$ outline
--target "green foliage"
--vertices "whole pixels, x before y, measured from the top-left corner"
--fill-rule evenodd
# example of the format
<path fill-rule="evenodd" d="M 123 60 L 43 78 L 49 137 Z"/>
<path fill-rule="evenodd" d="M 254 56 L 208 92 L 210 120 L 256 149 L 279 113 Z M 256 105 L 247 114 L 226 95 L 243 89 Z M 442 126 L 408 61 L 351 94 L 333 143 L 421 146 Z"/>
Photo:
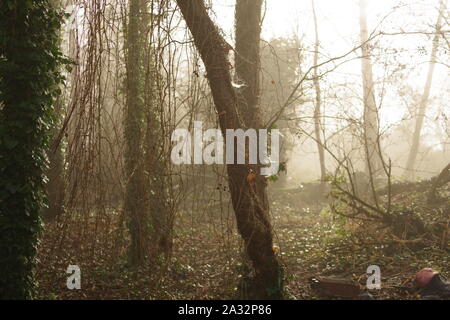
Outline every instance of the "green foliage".
<path fill-rule="evenodd" d="M 279 168 L 277 174 L 266 177 L 269 182 L 275 182 L 279 180 L 279 176 L 281 172 L 287 173 L 286 163 L 284 162 L 280 162 L 279 164 Z"/>
<path fill-rule="evenodd" d="M 32 299 L 34 283 L 33 274 L 36 249 L 41 228 L 39 213 L 45 204 L 44 179 L 43 172 L 46 166 L 45 149 L 49 140 L 48 133 L 54 122 L 53 103 L 58 93 L 58 86 L 64 80 L 60 71 L 60 65 L 69 63 L 62 55 L 59 48 L 59 31 L 62 21 L 62 14 L 52 7 L 48 0 L 8 0 L 0 2 L 0 182 L 0 299 Z"/>

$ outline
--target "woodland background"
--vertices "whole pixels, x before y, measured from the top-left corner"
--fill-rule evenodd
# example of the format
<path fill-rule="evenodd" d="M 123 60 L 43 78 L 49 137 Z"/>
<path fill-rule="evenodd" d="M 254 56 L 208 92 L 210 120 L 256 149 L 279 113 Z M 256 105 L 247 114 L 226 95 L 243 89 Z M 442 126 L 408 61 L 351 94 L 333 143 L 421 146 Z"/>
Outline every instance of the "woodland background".
<path fill-rule="evenodd" d="M 307 283 L 311 276 L 339 276 L 365 284 L 368 265 L 381 266 L 384 289 L 373 294 L 378 298 L 417 299 L 406 287 L 413 273 L 426 266 L 449 273 L 450 173 L 449 7 L 446 0 L 426 1 L 308 1 L 239 0 L 235 1 L 103 0 L 31 1 L 5 0 L 0 5 L 1 36 L 0 57 L 0 160 L 2 185 L 0 191 L 0 273 L 9 275 L 0 281 L 0 298 L 79 299 L 204 299 L 261 298 L 322 299 Z M 192 128 L 194 121 L 201 121 L 210 128 L 278 128 L 282 134 L 280 173 L 266 179 L 258 174 L 261 165 L 173 165 L 170 160 L 171 134 L 175 128 Z M 82 271 L 82 290 L 67 290 L 67 265 L 78 264 Z"/>

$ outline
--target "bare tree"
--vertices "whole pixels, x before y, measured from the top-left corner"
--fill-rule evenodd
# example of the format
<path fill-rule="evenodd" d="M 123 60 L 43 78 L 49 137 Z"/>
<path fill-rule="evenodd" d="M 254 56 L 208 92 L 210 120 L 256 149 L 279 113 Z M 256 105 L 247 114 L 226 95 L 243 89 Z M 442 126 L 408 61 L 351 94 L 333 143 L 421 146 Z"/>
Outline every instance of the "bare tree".
<path fill-rule="evenodd" d="M 316 96 L 315 100 L 314 113 L 314 124 L 315 138 L 317 145 L 319 156 L 321 177 L 320 179 L 323 183 L 326 179 L 326 171 L 324 149 L 322 142 L 321 133 L 321 91 L 318 67 L 314 68 L 313 80 Z M 318 66 L 319 50 L 320 43 L 319 39 L 319 35 L 317 19 L 315 8 L 313 0 L 311 2 L 313 13 L 315 32 L 314 59 L 313 65 Z"/>
<path fill-rule="evenodd" d="M 426 110 L 428 103 L 433 76 L 436 63 L 436 58 L 439 42 L 442 19 L 445 7 L 444 0 L 440 0 L 440 4 L 438 16 L 437 21 L 435 26 L 436 32 L 433 38 L 432 51 L 431 49 L 430 59 L 426 81 L 418 110 L 418 113 L 416 117 L 415 129 L 414 130 L 411 147 L 406 165 L 406 175 L 413 179 L 414 175 L 414 166 L 417 156 L 420 145 L 420 137 Z"/>
<path fill-rule="evenodd" d="M 379 124 L 378 113 L 375 96 L 375 89 L 372 68 L 370 46 L 367 22 L 367 15 L 366 11 L 367 5 L 367 0 L 360 0 L 360 35 L 362 56 L 361 61 L 363 88 L 364 117 L 363 121 L 364 141 L 364 145 L 366 160 L 366 172 L 367 176 L 371 177 L 380 173 L 382 168 L 381 157 L 381 151 L 379 148 Z"/>
<path fill-rule="evenodd" d="M 239 232 L 244 240 L 246 252 L 252 263 L 254 274 L 254 280 L 251 287 L 251 294 L 253 298 L 280 298 L 282 294 L 282 267 L 273 249 L 273 233 L 269 215 L 267 197 L 267 183 L 265 177 L 259 174 L 260 166 L 228 164 L 227 167 L 229 187 Z M 244 128 L 247 124 L 240 119 L 237 110 L 242 106 L 232 85 L 228 55 L 232 47 L 225 41 L 208 15 L 204 2 L 200 0 L 193 0 L 189 1 L 177 0 L 178 5 L 191 32 L 196 46 L 204 62 L 222 133 L 225 137 L 226 129 Z M 258 71 L 259 38 L 261 14 L 261 0 L 239 0 L 236 7 L 237 23 L 236 30 L 240 29 L 241 15 L 245 15 L 251 31 L 246 37 L 251 43 L 238 45 L 243 51 L 241 55 L 242 59 L 247 59 L 246 54 L 258 59 L 239 63 L 239 68 L 241 75 L 247 81 L 249 89 L 242 95 L 246 106 L 243 111 L 244 117 L 256 128 L 261 127 L 258 112 L 258 78 L 253 72 Z M 247 177 L 251 168 L 256 175 L 254 182 L 250 184 Z M 241 30 L 237 33 L 237 38 L 244 37 Z M 244 75 L 246 71 L 250 72 Z"/>

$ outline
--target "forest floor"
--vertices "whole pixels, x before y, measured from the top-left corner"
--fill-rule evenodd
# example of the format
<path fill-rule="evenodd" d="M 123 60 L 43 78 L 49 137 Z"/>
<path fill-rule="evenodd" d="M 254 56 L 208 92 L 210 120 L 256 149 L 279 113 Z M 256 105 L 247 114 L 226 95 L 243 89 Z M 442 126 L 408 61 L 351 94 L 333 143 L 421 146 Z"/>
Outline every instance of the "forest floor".
<path fill-rule="evenodd" d="M 39 263 L 37 273 L 39 284 L 37 297 L 43 299 L 230 299 L 239 297 L 239 280 L 242 276 L 242 242 L 237 234 L 231 209 L 223 211 L 212 208 L 197 214 L 185 212 L 178 216 L 176 222 L 173 255 L 169 265 L 149 265 L 136 269 L 128 268 L 126 261 L 126 242 L 114 241 L 117 230 L 108 225 L 108 232 L 104 232 L 102 223 L 90 224 L 81 231 L 73 232 L 62 223 L 48 225 L 39 251 Z M 377 265 L 381 268 L 382 290 L 370 291 L 376 299 L 418 299 L 417 295 L 408 290 L 415 273 L 422 268 L 430 267 L 440 271 L 445 275 L 450 275 L 449 253 L 433 244 L 416 250 L 403 245 L 394 248 L 375 242 L 371 245 L 361 243 L 355 240 L 350 229 L 344 219 L 331 213 L 326 199 L 317 199 L 301 187 L 271 192 L 271 208 L 276 238 L 277 251 L 285 266 L 287 299 L 326 299 L 310 288 L 308 279 L 312 277 L 334 277 L 350 279 L 365 285 L 367 277 L 366 270 L 369 265 Z M 66 286 L 68 264 L 79 264 L 82 274 L 82 290 L 68 290 Z"/>

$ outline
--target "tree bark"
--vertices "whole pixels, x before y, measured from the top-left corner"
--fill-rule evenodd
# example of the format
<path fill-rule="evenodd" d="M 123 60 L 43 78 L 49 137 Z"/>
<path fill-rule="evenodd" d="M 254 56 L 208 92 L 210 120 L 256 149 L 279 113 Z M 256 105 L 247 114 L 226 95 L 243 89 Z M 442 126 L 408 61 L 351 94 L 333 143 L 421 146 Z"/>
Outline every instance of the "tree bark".
<path fill-rule="evenodd" d="M 450 182 L 450 162 L 441 172 L 435 179 L 430 190 L 428 198 L 428 203 L 431 203 L 436 200 L 436 193 L 438 188 Z"/>
<path fill-rule="evenodd" d="M 125 125 L 126 151 L 125 160 L 127 179 L 125 209 L 128 217 L 131 240 L 129 251 L 130 262 L 134 265 L 141 265 L 147 256 L 154 262 L 158 261 L 158 257 L 164 255 L 166 260 L 170 258 L 172 243 L 173 216 L 170 212 L 168 203 L 166 161 L 164 154 L 164 138 L 162 132 L 162 125 L 163 101 L 158 101 L 157 82 L 161 76 L 156 68 L 155 55 L 158 54 L 150 39 L 155 25 L 153 13 L 156 1 L 140 0 L 131 0 L 130 4 L 127 46 L 127 107 Z"/>
<path fill-rule="evenodd" d="M 262 0 L 237 0 L 235 11 L 235 33 L 236 37 L 235 54 L 235 67 L 237 80 L 243 82 L 243 87 L 239 90 L 238 109 L 247 128 L 253 128 L 257 129 L 262 127 L 261 114 L 259 110 L 260 98 L 260 49 L 261 17 Z"/>
<path fill-rule="evenodd" d="M 282 267 L 273 249 L 273 234 L 268 209 L 266 183 L 265 178 L 259 174 L 258 168 L 254 171 L 257 176 L 255 185 L 250 185 L 247 181 L 247 177 L 250 166 L 229 164 L 227 168 L 230 193 L 237 223 L 238 230 L 244 240 L 246 252 L 253 266 L 254 276 L 251 287 L 251 298 L 265 299 L 272 298 L 280 298 L 282 294 Z M 217 28 L 208 15 L 207 10 L 202 0 L 176 1 L 191 32 L 196 46 L 201 56 L 205 66 L 222 133 L 225 137 L 226 129 L 233 129 L 244 128 L 247 124 L 241 121 L 237 111 L 242 105 L 232 86 L 228 53 L 231 48 L 219 33 Z M 244 61 L 239 62 L 240 77 L 244 78 L 248 86 L 243 94 L 246 107 L 243 111 L 243 116 L 251 125 L 255 125 L 255 130 L 259 125 L 259 114 L 253 114 L 254 118 L 250 119 L 251 112 L 257 112 L 259 93 L 259 81 L 253 72 L 259 72 L 259 55 L 256 61 L 248 60 L 255 65 L 247 65 Z M 251 23 L 253 32 L 258 32 L 259 26 L 255 28 L 255 22 L 260 23 L 260 1 L 248 1 L 238 1 L 237 10 L 242 11 L 246 10 L 247 18 Z M 238 45 L 244 50 L 240 58 L 245 59 L 246 54 L 254 56 L 259 53 L 259 32 L 258 36 L 254 34 L 248 36 L 252 43 Z M 243 35 L 239 32 L 237 38 Z"/>
<path fill-rule="evenodd" d="M 364 121 L 363 127 L 364 131 L 364 145 L 366 160 L 366 174 L 370 177 L 378 176 L 381 172 L 382 167 L 381 156 L 381 151 L 379 148 L 379 124 L 378 113 L 375 96 L 372 66 L 370 48 L 368 41 L 369 37 L 368 33 L 366 9 L 367 5 L 366 0 L 360 0 L 360 37 L 362 45 L 362 57 L 361 61 L 363 85 Z"/>
<path fill-rule="evenodd" d="M 51 221 L 62 214 L 64 211 L 65 183 L 64 178 L 64 156 L 62 150 L 60 141 L 58 138 L 61 128 L 60 124 L 62 115 L 62 103 L 61 98 L 58 98 L 55 103 L 55 113 L 57 120 L 56 124 L 51 130 L 51 137 L 48 150 L 47 151 L 49 162 L 49 166 L 46 173 L 48 180 L 46 187 L 48 207 L 44 210 L 42 215 L 45 221 Z"/>
<path fill-rule="evenodd" d="M 142 158 L 143 131 L 142 127 L 143 119 L 143 106 L 139 88 L 141 79 L 140 72 L 142 59 L 141 54 L 142 49 L 139 28 L 140 23 L 142 0 L 130 0 L 129 19 L 127 34 L 126 103 L 125 126 L 125 153 L 126 189 L 124 209 L 128 219 L 128 223 L 131 239 L 131 243 L 129 249 L 129 260 L 132 265 L 139 265 L 143 263 L 146 258 L 149 234 L 148 229 L 148 221 L 144 191 L 144 176 Z"/>
<path fill-rule="evenodd" d="M 30 1 L 0 1 L 0 8 L 0 166 L 0 300 L 32 299 L 34 295 L 36 255 L 39 243 L 39 237 L 42 231 L 40 215 L 43 208 L 45 195 L 44 175 L 49 134 L 48 129 L 52 124 L 54 98 L 57 93 L 56 89 L 62 82 L 61 68 L 64 63 L 59 44 L 60 27 L 62 20 L 57 11 L 48 0 Z"/>
<path fill-rule="evenodd" d="M 318 149 L 321 174 L 320 181 L 323 183 L 326 179 L 326 175 L 325 156 L 324 147 L 322 143 L 321 132 L 321 90 L 317 66 L 314 70 L 313 80 L 316 93 L 315 105 L 314 112 L 314 123 L 316 143 Z M 319 45 L 320 45 L 318 28 L 317 19 L 315 8 L 313 0 L 311 0 L 314 21 L 315 33 L 314 65 L 316 66 L 318 65 Z"/>
<path fill-rule="evenodd" d="M 145 64 L 144 95 L 146 131 L 144 145 L 146 180 L 146 188 L 145 192 L 151 219 L 151 234 L 150 253 L 153 258 L 163 256 L 167 261 L 170 257 L 172 252 L 173 232 L 173 215 L 168 205 L 167 178 L 167 160 L 165 156 L 163 126 L 164 101 L 159 97 L 158 84 L 162 77 L 158 69 L 155 56 L 159 53 L 146 37 L 143 51 Z M 159 20 L 153 21 L 152 17 L 155 0 L 151 0 L 150 11 L 146 16 L 150 17 L 143 24 L 142 34 L 153 34 L 154 28 L 159 22 Z"/>
<path fill-rule="evenodd" d="M 61 142 L 59 138 L 61 127 L 61 123 L 63 116 L 63 102 L 61 97 L 58 97 L 55 102 L 55 111 L 56 121 L 55 125 L 51 128 L 49 148 L 48 148 L 47 153 L 49 161 L 49 166 L 46 172 L 48 180 L 46 188 L 48 207 L 43 211 L 42 216 L 45 221 L 51 221 L 62 214 L 64 210 L 65 184 L 64 177 L 64 157 L 61 146 Z M 52 0 L 51 3 L 57 10 L 60 10 L 62 6 L 60 0 Z"/>

